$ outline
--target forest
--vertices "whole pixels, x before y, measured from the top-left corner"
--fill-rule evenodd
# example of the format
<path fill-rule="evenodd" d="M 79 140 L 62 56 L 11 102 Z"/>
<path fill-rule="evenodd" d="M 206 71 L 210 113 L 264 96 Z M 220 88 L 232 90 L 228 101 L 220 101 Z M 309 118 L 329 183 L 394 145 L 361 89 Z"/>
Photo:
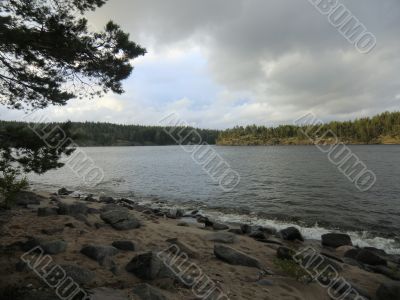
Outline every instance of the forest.
<path fill-rule="evenodd" d="M 282 125 L 275 127 L 269 127 L 252 125 L 244 127 L 240 126 L 221 132 L 217 140 L 217 145 L 273 145 L 306 144 L 323 143 L 330 144 L 340 142 L 347 144 L 400 144 L 400 112 L 385 112 L 373 117 L 360 118 L 353 121 L 347 121 L 343 122 L 333 121 L 328 123 L 305 126 L 286 125 Z"/>
<path fill-rule="evenodd" d="M 357 119 L 353 121 L 339 122 L 335 121 L 321 125 L 307 126 L 282 125 L 275 127 L 258 126 L 254 125 L 224 130 L 196 129 L 190 127 L 166 128 L 159 126 L 125 125 L 120 125 L 108 123 L 90 122 L 69 122 L 68 127 L 68 132 L 76 143 L 81 146 L 129 146 L 176 145 L 178 133 L 181 137 L 190 137 L 184 139 L 183 144 L 199 142 L 198 136 L 202 137 L 201 141 L 209 144 L 226 145 L 278 145 L 301 144 L 313 144 L 317 139 L 319 143 L 328 143 L 343 142 L 347 144 L 400 144 L 400 112 L 386 112 L 375 116 Z M 13 121 L 0 121 L 0 132 L 12 132 L 19 128 L 28 128 L 28 123 Z M 58 125 L 65 126 L 65 124 L 57 123 L 50 123 L 48 128 L 53 128 Z M 196 132 L 197 141 L 190 140 L 195 136 L 192 132 Z"/>

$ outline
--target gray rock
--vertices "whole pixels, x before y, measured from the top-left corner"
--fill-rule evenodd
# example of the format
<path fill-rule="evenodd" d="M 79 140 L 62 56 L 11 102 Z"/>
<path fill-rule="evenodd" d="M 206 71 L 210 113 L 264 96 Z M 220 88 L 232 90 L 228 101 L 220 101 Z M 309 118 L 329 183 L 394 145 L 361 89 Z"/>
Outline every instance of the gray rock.
<path fill-rule="evenodd" d="M 281 236 L 284 240 L 293 241 L 295 240 L 304 241 L 304 239 L 299 230 L 295 227 L 288 227 L 288 228 L 281 230 L 280 233 Z"/>
<path fill-rule="evenodd" d="M 118 249 L 128 251 L 135 251 L 135 244 L 131 241 L 114 241 L 112 244 L 112 246 Z"/>
<path fill-rule="evenodd" d="M 99 198 L 99 202 L 111 204 L 116 202 L 115 201 L 113 197 L 105 196 L 100 196 Z"/>
<path fill-rule="evenodd" d="M 222 243 L 227 243 L 231 244 L 236 242 L 237 238 L 234 234 L 226 232 L 214 232 L 216 233 L 212 233 L 205 236 L 205 239 L 211 241 Z"/>
<path fill-rule="evenodd" d="M 46 254 L 51 254 L 53 255 L 65 252 L 67 248 L 67 242 L 60 240 L 56 240 L 52 241 L 46 241 L 40 242 L 40 245 L 43 249 Z"/>
<path fill-rule="evenodd" d="M 378 265 L 388 266 L 387 265 L 387 261 L 383 259 L 369 250 L 361 249 L 358 253 L 356 257 L 356 260 L 362 263 L 375 266 Z"/>
<path fill-rule="evenodd" d="M 118 251 L 115 247 L 110 246 L 96 245 L 87 245 L 82 248 L 80 252 L 85 255 L 92 259 L 97 261 L 100 263 L 105 257 L 117 255 Z"/>
<path fill-rule="evenodd" d="M 216 257 L 230 264 L 235 265 L 239 265 L 243 266 L 259 268 L 261 269 L 261 264 L 257 259 L 246 254 L 242 252 L 221 244 L 217 244 L 215 245 L 214 246 L 214 253 Z"/>
<path fill-rule="evenodd" d="M 295 255 L 295 251 L 289 248 L 285 247 L 279 247 L 277 250 L 277 256 L 279 259 L 286 260 L 293 260 L 293 256 Z"/>
<path fill-rule="evenodd" d="M 210 220 L 209 219 L 209 218 L 203 216 L 199 216 L 198 218 L 197 216 L 197 221 L 198 223 L 202 223 L 205 224 L 205 227 L 211 227 L 213 226 L 213 222 Z"/>
<path fill-rule="evenodd" d="M 114 228 L 118 230 L 126 230 L 139 228 L 141 225 L 139 221 L 127 211 L 115 210 L 110 210 L 112 211 L 103 212 L 100 216 L 103 221 L 109 224 Z"/>
<path fill-rule="evenodd" d="M 396 282 L 385 282 L 380 285 L 376 293 L 377 299 L 378 300 L 400 300 L 400 283 Z"/>
<path fill-rule="evenodd" d="M 350 236 L 346 234 L 336 233 L 329 233 L 321 236 L 322 244 L 324 246 L 335 248 L 337 248 L 343 246 L 353 246 Z"/>
<path fill-rule="evenodd" d="M 132 273 L 139 278 L 145 280 L 152 280 L 162 278 L 175 278 L 172 272 L 159 256 L 153 252 L 145 252 L 147 253 L 140 254 L 136 256 L 128 263 L 126 267 L 126 271 Z"/>
<path fill-rule="evenodd" d="M 37 216 L 38 215 L 40 217 L 44 217 L 49 216 L 58 215 L 58 210 L 57 208 L 47 207 L 41 207 L 43 208 L 38 208 Z"/>
<path fill-rule="evenodd" d="M 89 270 L 79 266 L 73 265 L 61 265 L 61 267 L 66 273 L 66 275 L 71 277 L 76 283 L 80 285 L 84 285 L 89 283 L 94 280 L 95 276 L 95 273 Z"/>
<path fill-rule="evenodd" d="M 183 210 L 174 208 L 175 209 L 170 209 L 167 214 L 168 219 L 169 218 L 176 219 L 183 217 L 184 213 L 184 211 Z"/>
<path fill-rule="evenodd" d="M 199 258 L 200 256 L 199 252 L 189 245 L 183 242 L 178 240 L 178 238 L 172 238 L 174 239 L 169 239 L 166 241 L 172 245 L 174 245 L 180 250 L 178 251 L 182 253 L 182 252 L 188 255 L 188 257 L 193 258 Z"/>
<path fill-rule="evenodd" d="M 249 234 L 249 237 L 256 239 L 254 240 L 262 241 L 267 239 L 270 237 L 267 234 L 261 231 L 254 231 Z"/>
<path fill-rule="evenodd" d="M 58 214 L 63 215 L 70 215 L 72 216 L 82 214 L 86 215 L 88 209 L 86 203 L 80 202 L 75 202 L 71 204 L 65 203 L 59 203 L 58 206 Z"/>
<path fill-rule="evenodd" d="M 142 283 L 137 285 L 133 287 L 132 292 L 142 300 L 165 300 L 167 299 L 162 290 L 161 290 L 146 283 Z"/>
<path fill-rule="evenodd" d="M 73 193 L 73 191 L 70 191 L 65 188 L 60 188 L 62 189 L 59 189 L 57 193 L 58 195 L 67 196 Z"/>
<path fill-rule="evenodd" d="M 227 224 L 217 223 L 213 223 L 212 228 L 213 226 L 213 229 L 217 231 L 221 230 L 225 230 L 229 229 L 229 226 L 225 225 Z"/>

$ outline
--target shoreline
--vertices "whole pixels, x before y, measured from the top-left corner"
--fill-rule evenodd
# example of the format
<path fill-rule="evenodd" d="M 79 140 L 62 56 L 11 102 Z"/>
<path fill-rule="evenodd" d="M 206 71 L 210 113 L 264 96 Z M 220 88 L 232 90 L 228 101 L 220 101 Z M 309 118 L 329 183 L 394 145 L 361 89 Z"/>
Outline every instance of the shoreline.
<path fill-rule="evenodd" d="M 20 202 L 21 206 L 5 213 L 9 218 L 2 227 L 1 252 L 1 288 L 28 282 L 35 282 L 28 292 L 32 294 L 32 289 L 39 294 L 49 289 L 39 289 L 40 282 L 33 272 L 17 272 L 18 259 L 23 253 L 20 247 L 33 240 L 46 244 L 42 240 L 60 240 L 66 245 L 62 252 L 55 251 L 51 256 L 58 265 L 65 266 L 76 265 L 91 272 L 96 279 L 81 285 L 89 290 L 104 296 L 104 287 L 113 297 L 103 299 L 129 299 L 116 297 L 117 293 L 126 297 L 134 292 L 139 293 L 137 286 L 146 283 L 145 289 L 160 294 L 165 298 L 145 298 L 136 295 L 134 299 L 195 299 L 191 289 L 175 278 L 159 276 L 148 278 L 128 262 L 144 259 L 143 253 L 150 251 L 162 251 L 169 248 L 172 240 L 191 253 L 191 261 L 202 270 L 229 299 L 329 299 L 327 291 L 314 280 L 310 281 L 303 269 L 295 267 L 292 256 L 284 251 L 298 251 L 305 247 L 313 247 L 338 269 L 341 276 L 353 283 L 357 291 L 372 296 L 384 284 L 400 276 L 399 272 L 387 273 L 400 268 L 400 256 L 387 254 L 377 249 L 362 249 L 349 245 L 348 237 L 343 245 L 335 244 L 339 241 L 330 236 L 330 246 L 322 245 L 320 241 L 303 239 L 302 232 L 288 228 L 281 230 L 267 226 L 256 226 L 248 224 L 234 225 L 213 220 L 196 211 L 188 212 L 177 209 L 164 210 L 142 206 L 135 202 L 125 199 L 115 199 L 109 196 L 72 198 L 72 194 L 65 190 L 60 190 L 59 195 L 42 192 L 28 193 Z M 134 251 L 119 250 L 106 261 L 91 258 L 83 254 L 85 245 L 110 245 L 122 240 L 134 242 Z M 369 253 L 366 259 L 380 257 L 380 263 L 385 262 L 386 266 L 377 265 L 371 266 L 357 258 L 346 254 L 350 250 L 358 252 L 363 251 Z M 113 224 L 108 214 L 127 217 L 129 222 L 120 222 Z M 54 231 L 50 236 L 44 232 Z"/>

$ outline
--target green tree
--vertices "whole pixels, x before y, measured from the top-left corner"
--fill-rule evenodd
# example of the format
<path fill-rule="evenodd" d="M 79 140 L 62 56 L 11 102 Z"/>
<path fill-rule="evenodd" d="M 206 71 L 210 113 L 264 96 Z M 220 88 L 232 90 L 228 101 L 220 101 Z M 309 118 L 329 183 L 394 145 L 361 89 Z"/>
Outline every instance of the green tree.
<path fill-rule="evenodd" d="M 102 32 L 91 32 L 88 28 L 88 21 L 84 18 L 84 14 L 105 4 L 106 0 L 1 0 L 0 5 L 0 103 L 10 108 L 28 110 L 45 108 L 50 105 L 64 105 L 73 98 L 89 98 L 98 97 L 108 92 L 123 94 L 122 81 L 129 77 L 133 69 L 131 60 L 146 53 L 146 50 L 130 40 L 128 35 L 117 25 L 111 21 L 106 24 Z M 10 129 L 0 133 L 0 152 L 2 164 L 0 164 L 0 184 L 11 184 L 4 178 L 11 172 L 15 178 L 19 171 L 42 173 L 50 169 L 62 166 L 59 161 L 62 156 L 70 154 L 69 148 L 63 146 L 56 149 L 49 148 L 46 142 L 28 130 L 19 128 Z"/>

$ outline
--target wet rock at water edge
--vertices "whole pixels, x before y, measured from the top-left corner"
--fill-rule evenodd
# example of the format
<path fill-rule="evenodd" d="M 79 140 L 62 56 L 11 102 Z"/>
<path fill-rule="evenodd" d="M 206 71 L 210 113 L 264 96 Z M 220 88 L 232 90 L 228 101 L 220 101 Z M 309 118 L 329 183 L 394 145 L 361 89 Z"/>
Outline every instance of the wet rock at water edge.
<path fill-rule="evenodd" d="M 212 227 L 213 227 L 214 230 L 219 231 L 225 230 L 229 229 L 229 226 L 225 224 L 219 223 L 213 223 Z"/>
<path fill-rule="evenodd" d="M 184 211 L 183 210 L 174 208 L 175 209 L 170 209 L 167 213 L 167 217 L 170 218 L 175 219 L 182 218 L 184 214 Z"/>
<path fill-rule="evenodd" d="M 100 196 L 99 198 L 99 202 L 108 204 L 112 204 L 116 202 L 113 197 L 105 196 Z"/>
<path fill-rule="evenodd" d="M 215 244 L 217 245 L 214 245 L 214 253 L 216 257 L 230 264 L 234 265 L 238 265 L 250 267 L 261 268 L 261 263 L 257 259 L 242 252 L 227 246 L 219 244 Z"/>
<path fill-rule="evenodd" d="M 205 227 L 211 227 L 213 226 L 213 222 L 210 220 L 209 219 L 209 218 L 203 216 L 199 216 L 198 218 L 197 216 L 197 221 L 198 223 L 202 223 L 205 224 Z"/>
<path fill-rule="evenodd" d="M 65 188 L 62 188 L 58 190 L 57 194 L 63 196 L 67 196 L 73 193 L 75 191 L 70 191 Z"/>
<path fill-rule="evenodd" d="M 285 240 L 292 241 L 298 240 L 300 241 L 304 241 L 304 239 L 302 235 L 299 230 L 295 227 L 288 227 L 288 228 L 281 230 L 280 233 L 281 237 Z"/>
<path fill-rule="evenodd" d="M 374 253 L 368 250 L 362 249 L 357 253 L 356 260 L 362 263 L 375 266 L 380 265 L 387 266 L 387 261 L 383 259 Z"/>
<path fill-rule="evenodd" d="M 131 241 L 114 241 L 112 244 L 112 246 L 120 250 L 131 251 L 135 251 L 135 244 Z"/>
<path fill-rule="evenodd" d="M 162 290 L 161 290 L 146 283 L 142 283 L 135 286 L 132 290 L 132 292 L 142 300 L 165 300 L 167 299 Z"/>
<path fill-rule="evenodd" d="M 329 233 L 321 236 L 322 245 L 325 246 L 333 248 L 337 248 L 343 246 L 353 246 L 350 236 L 346 234 L 336 233 Z"/>

